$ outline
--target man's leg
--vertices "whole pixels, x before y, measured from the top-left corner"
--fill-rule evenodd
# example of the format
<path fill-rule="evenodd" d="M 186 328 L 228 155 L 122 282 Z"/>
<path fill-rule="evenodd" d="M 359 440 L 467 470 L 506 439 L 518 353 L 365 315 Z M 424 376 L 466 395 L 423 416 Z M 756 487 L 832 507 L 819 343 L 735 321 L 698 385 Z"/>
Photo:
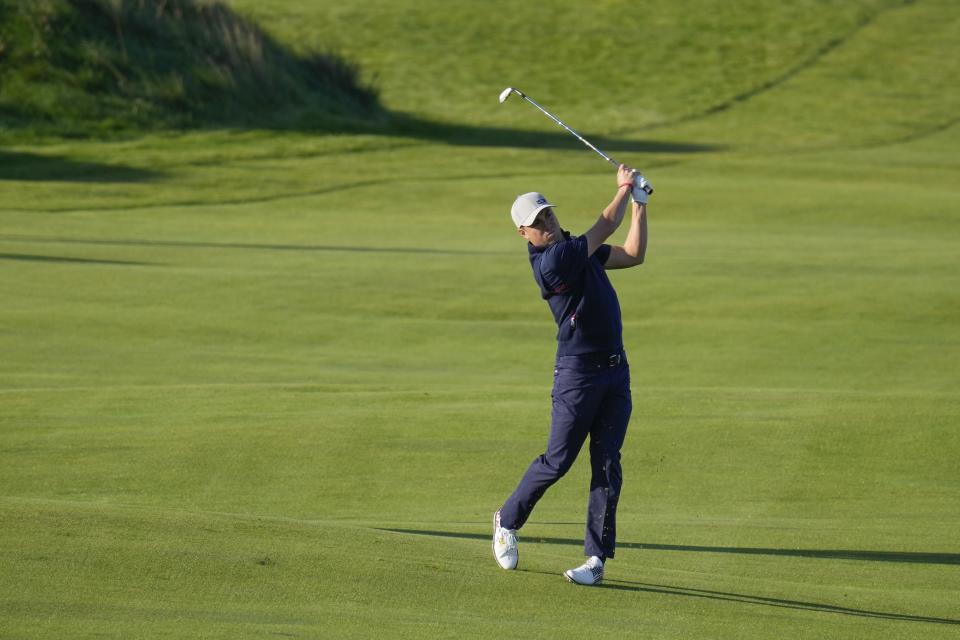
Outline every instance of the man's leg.
<path fill-rule="evenodd" d="M 593 380 L 596 374 L 580 372 L 559 368 L 555 371 L 551 427 L 546 451 L 531 463 L 516 489 L 500 509 L 501 526 L 510 529 L 518 529 L 523 526 L 538 501 L 547 490 L 569 470 L 583 445 L 597 412 L 600 396 Z"/>
<path fill-rule="evenodd" d="M 592 471 L 585 538 L 585 556 L 599 556 L 603 561 L 614 556 L 616 539 L 616 513 L 622 481 L 622 469 L 620 461 L 620 453 L 625 437 L 632 409 L 629 381 L 629 370 L 624 367 L 613 372 L 613 380 L 592 424 L 590 432 L 590 454 Z"/>

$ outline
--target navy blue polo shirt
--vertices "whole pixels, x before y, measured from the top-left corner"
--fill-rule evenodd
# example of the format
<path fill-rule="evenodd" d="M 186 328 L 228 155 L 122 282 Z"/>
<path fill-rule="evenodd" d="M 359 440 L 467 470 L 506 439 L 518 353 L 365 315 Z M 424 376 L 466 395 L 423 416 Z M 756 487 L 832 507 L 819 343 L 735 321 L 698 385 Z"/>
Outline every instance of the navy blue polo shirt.
<path fill-rule="evenodd" d="M 536 247 L 528 243 L 529 256 L 535 280 L 540 287 L 542 296 L 548 303 L 558 326 L 558 356 L 577 355 L 598 352 L 618 353 L 622 348 L 622 328 L 621 313 L 617 295 L 605 272 L 604 265 L 610 254 L 611 246 L 603 244 L 591 256 L 587 256 L 588 246 L 586 236 L 572 236 L 564 230 L 564 240 L 544 247 Z"/>

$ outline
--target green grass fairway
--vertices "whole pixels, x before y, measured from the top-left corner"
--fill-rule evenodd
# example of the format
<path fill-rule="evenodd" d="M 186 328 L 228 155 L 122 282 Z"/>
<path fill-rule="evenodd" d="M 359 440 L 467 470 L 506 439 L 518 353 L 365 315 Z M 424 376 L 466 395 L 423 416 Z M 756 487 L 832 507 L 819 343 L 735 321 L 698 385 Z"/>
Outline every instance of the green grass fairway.
<path fill-rule="evenodd" d="M 452 8 L 440 1 L 365 3 L 236 0 L 228 3 L 293 49 L 335 50 L 369 74 L 404 127 L 338 135 L 259 129 L 164 131 L 109 140 L 37 139 L 0 131 L 0 498 L 0 638 L 500 638 L 947 639 L 960 634 L 960 94 L 960 11 L 948 0 L 771 3 L 665 2 L 550 3 L 550 9 Z M 589 468 L 585 457 L 547 494 L 522 532 L 520 571 L 502 572 L 490 554 L 490 517 L 546 442 L 555 329 L 507 212 L 516 193 L 536 189 L 557 202 L 562 225 L 579 234 L 590 224 L 616 188 L 609 168 L 527 104 L 495 101 L 506 85 L 518 86 L 619 159 L 642 167 L 654 184 L 647 265 L 611 274 L 622 307 L 636 409 L 623 453 L 625 482 L 618 516 L 620 547 L 601 588 L 574 587 L 560 573 L 580 562 Z M 512 34 L 530 19 L 546 34 L 541 48 Z M 630 77 L 647 59 L 649 83 Z"/>

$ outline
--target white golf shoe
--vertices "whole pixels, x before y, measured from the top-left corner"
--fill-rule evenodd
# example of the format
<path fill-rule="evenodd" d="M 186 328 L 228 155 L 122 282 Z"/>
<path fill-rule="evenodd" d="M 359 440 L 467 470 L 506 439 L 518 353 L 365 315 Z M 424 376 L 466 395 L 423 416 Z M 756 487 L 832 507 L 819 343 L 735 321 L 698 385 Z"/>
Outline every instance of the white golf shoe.
<path fill-rule="evenodd" d="M 585 563 L 576 568 L 565 571 L 564 575 L 567 580 L 574 583 L 587 586 L 597 584 L 602 581 L 604 573 L 604 565 L 598 556 L 591 556 Z"/>
<path fill-rule="evenodd" d="M 500 526 L 500 513 L 499 509 L 494 515 L 493 523 L 494 527 L 492 548 L 496 560 L 499 566 L 506 570 L 511 570 L 515 569 L 518 563 L 518 539 L 516 534 L 516 530 L 504 528 Z"/>

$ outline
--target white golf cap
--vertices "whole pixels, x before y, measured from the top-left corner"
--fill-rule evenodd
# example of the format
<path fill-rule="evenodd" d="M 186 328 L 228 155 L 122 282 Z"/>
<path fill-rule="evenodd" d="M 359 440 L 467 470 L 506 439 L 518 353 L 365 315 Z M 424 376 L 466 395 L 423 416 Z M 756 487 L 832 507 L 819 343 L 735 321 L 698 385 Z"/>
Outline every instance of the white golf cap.
<path fill-rule="evenodd" d="M 516 227 L 528 226 L 533 222 L 540 211 L 546 208 L 555 206 L 548 201 L 540 192 L 528 192 L 517 197 L 512 206 L 511 211 L 511 217 Z"/>

